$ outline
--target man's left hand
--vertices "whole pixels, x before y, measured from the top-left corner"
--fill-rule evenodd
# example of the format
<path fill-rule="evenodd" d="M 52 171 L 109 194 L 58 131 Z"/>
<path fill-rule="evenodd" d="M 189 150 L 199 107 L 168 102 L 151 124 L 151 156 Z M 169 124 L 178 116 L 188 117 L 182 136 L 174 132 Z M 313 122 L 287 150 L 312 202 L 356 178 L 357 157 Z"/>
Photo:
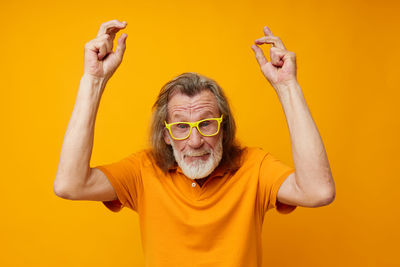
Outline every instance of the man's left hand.
<path fill-rule="evenodd" d="M 257 60 L 264 75 L 278 93 L 281 90 L 285 90 L 287 87 L 297 83 L 296 72 L 296 57 L 295 52 L 287 51 L 283 43 L 279 37 L 273 35 L 269 28 L 265 25 L 264 30 L 265 36 L 255 40 L 255 45 L 251 46 L 255 54 Z M 259 46 L 263 44 L 271 44 L 270 53 L 270 57 L 271 61 L 269 62 L 266 58 L 262 50 Z"/>

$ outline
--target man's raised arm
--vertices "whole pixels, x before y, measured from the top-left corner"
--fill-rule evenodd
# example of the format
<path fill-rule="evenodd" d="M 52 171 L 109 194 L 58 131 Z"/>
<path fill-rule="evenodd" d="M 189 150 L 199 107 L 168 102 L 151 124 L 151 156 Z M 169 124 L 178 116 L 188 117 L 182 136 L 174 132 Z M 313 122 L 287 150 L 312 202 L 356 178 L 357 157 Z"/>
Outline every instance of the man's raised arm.
<path fill-rule="evenodd" d="M 278 96 L 283 108 L 288 126 L 292 145 L 292 151 L 295 168 L 295 173 L 290 174 L 282 184 L 278 192 L 277 197 L 278 201 L 285 204 L 308 207 L 317 207 L 330 204 L 334 200 L 336 192 L 335 186 L 326 152 L 319 132 L 310 112 L 301 89 L 297 81 L 296 70 L 296 57 L 295 53 L 288 51 L 279 37 L 272 34 L 268 27 L 264 27 L 264 32 L 265 36 L 257 39 L 252 47 L 262 72 L 275 90 Z M 270 53 L 270 62 L 267 60 L 259 46 L 264 44 L 271 44 Z"/>
<path fill-rule="evenodd" d="M 58 168 L 53 187 L 56 195 L 63 198 L 70 199 L 83 199 L 106 200 L 115 198 L 115 193 L 111 185 L 103 174 L 98 172 L 96 177 L 100 177 L 102 181 L 87 181 L 93 177 L 93 173 L 90 167 L 90 161 L 93 145 L 95 120 L 101 97 L 107 82 L 119 66 L 122 60 L 126 46 L 127 34 L 122 34 L 118 40 L 118 45 L 113 53 L 113 41 L 117 32 L 127 26 L 126 22 L 121 22 L 117 20 L 102 23 L 96 38 L 85 44 L 84 69 L 84 73 L 81 79 L 75 104 L 64 138 Z M 91 189 L 87 188 L 90 183 Z"/>

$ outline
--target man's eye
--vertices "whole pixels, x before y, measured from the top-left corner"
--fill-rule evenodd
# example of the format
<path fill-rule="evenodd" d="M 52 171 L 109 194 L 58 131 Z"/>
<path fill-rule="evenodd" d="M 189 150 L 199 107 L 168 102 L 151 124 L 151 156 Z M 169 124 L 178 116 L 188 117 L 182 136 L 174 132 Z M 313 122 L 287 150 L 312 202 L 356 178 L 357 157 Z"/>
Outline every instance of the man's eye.
<path fill-rule="evenodd" d="M 198 125 L 201 127 L 205 127 L 209 125 L 210 123 L 210 121 L 206 121 L 202 122 Z"/>
<path fill-rule="evenodd" d="M 189 125 L 187 124 L 177 124 L 177 127 L 181 129 L 185 129 L 189 127 Z"/>

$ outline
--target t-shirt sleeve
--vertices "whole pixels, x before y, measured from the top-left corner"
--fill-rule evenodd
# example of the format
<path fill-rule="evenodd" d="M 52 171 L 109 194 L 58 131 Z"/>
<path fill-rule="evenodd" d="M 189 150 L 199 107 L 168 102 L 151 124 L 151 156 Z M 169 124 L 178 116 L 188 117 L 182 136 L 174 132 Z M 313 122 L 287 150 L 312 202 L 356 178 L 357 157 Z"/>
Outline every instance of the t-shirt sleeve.
<path fill-rule="evenodd" d="M 260 181 L 261 185 L 265 191 L 263 192 L 264 197 L 263 202 L 264 212 L 266 212 L 270 209 L 276 208 L 277 211 L 282 214 L 287 214 L 292 212 L 297 206 L 288 205 L 283 203 L 280 203 L 277 199 L 277 194 L 280 187 L 285 180 L 289 175 L 295 171 L 295 169 L 287 165 L 268 152 L 263 159 L 261 163 L 260 170 Z"/>
<path fill-rule="evenodd" d="M 103 204 L 109 209 L 114 212 L 119 212 L 123 207 L 127 207 L 137 212 L 138 200 L 142 186 L 141 173 L 141 162 L 140 157 L 137 152 L 130 155 L 116 162 L 110 164 L 100 165 L 93 167 L 102 171 L 107 177 L 114 189 L 118 198 L 117 200 L 111 201 L 103 201 Z"/>

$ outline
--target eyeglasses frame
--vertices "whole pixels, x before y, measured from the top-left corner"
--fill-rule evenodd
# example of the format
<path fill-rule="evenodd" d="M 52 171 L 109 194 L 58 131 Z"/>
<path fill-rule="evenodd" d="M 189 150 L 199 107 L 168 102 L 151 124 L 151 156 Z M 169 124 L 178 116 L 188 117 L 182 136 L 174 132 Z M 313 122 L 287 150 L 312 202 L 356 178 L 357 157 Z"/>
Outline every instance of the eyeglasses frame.
<path fill-rule="evenodd" d="M 223 113 L 220 118 L 208 118 L 194 122 L 177 122 L 169 123 L 169 124 L 165 121 L 164 120 L 165 126 L 169 132 L 171 137 L 175 140 L 184 140 L 190 137 L 193 127 L 196 127 L 198 131 L 202 136 L 209 137 L 214 136 L 218 134 L 220 130 L 220 126 L 223 119 Z M 218 129 L 216 133 L 215 134 L 207 135 L 204 134 L 200 131 L 199 126 L 200 123 L 208 120 L 216 120 L 218 123 Z M 171 130 L 171 126 L 180 123 L 185 123 L 190 125 L 190 128 L 189 133 L 186 137 L 182 138 L 175 138 L 172 133 Z"/>

